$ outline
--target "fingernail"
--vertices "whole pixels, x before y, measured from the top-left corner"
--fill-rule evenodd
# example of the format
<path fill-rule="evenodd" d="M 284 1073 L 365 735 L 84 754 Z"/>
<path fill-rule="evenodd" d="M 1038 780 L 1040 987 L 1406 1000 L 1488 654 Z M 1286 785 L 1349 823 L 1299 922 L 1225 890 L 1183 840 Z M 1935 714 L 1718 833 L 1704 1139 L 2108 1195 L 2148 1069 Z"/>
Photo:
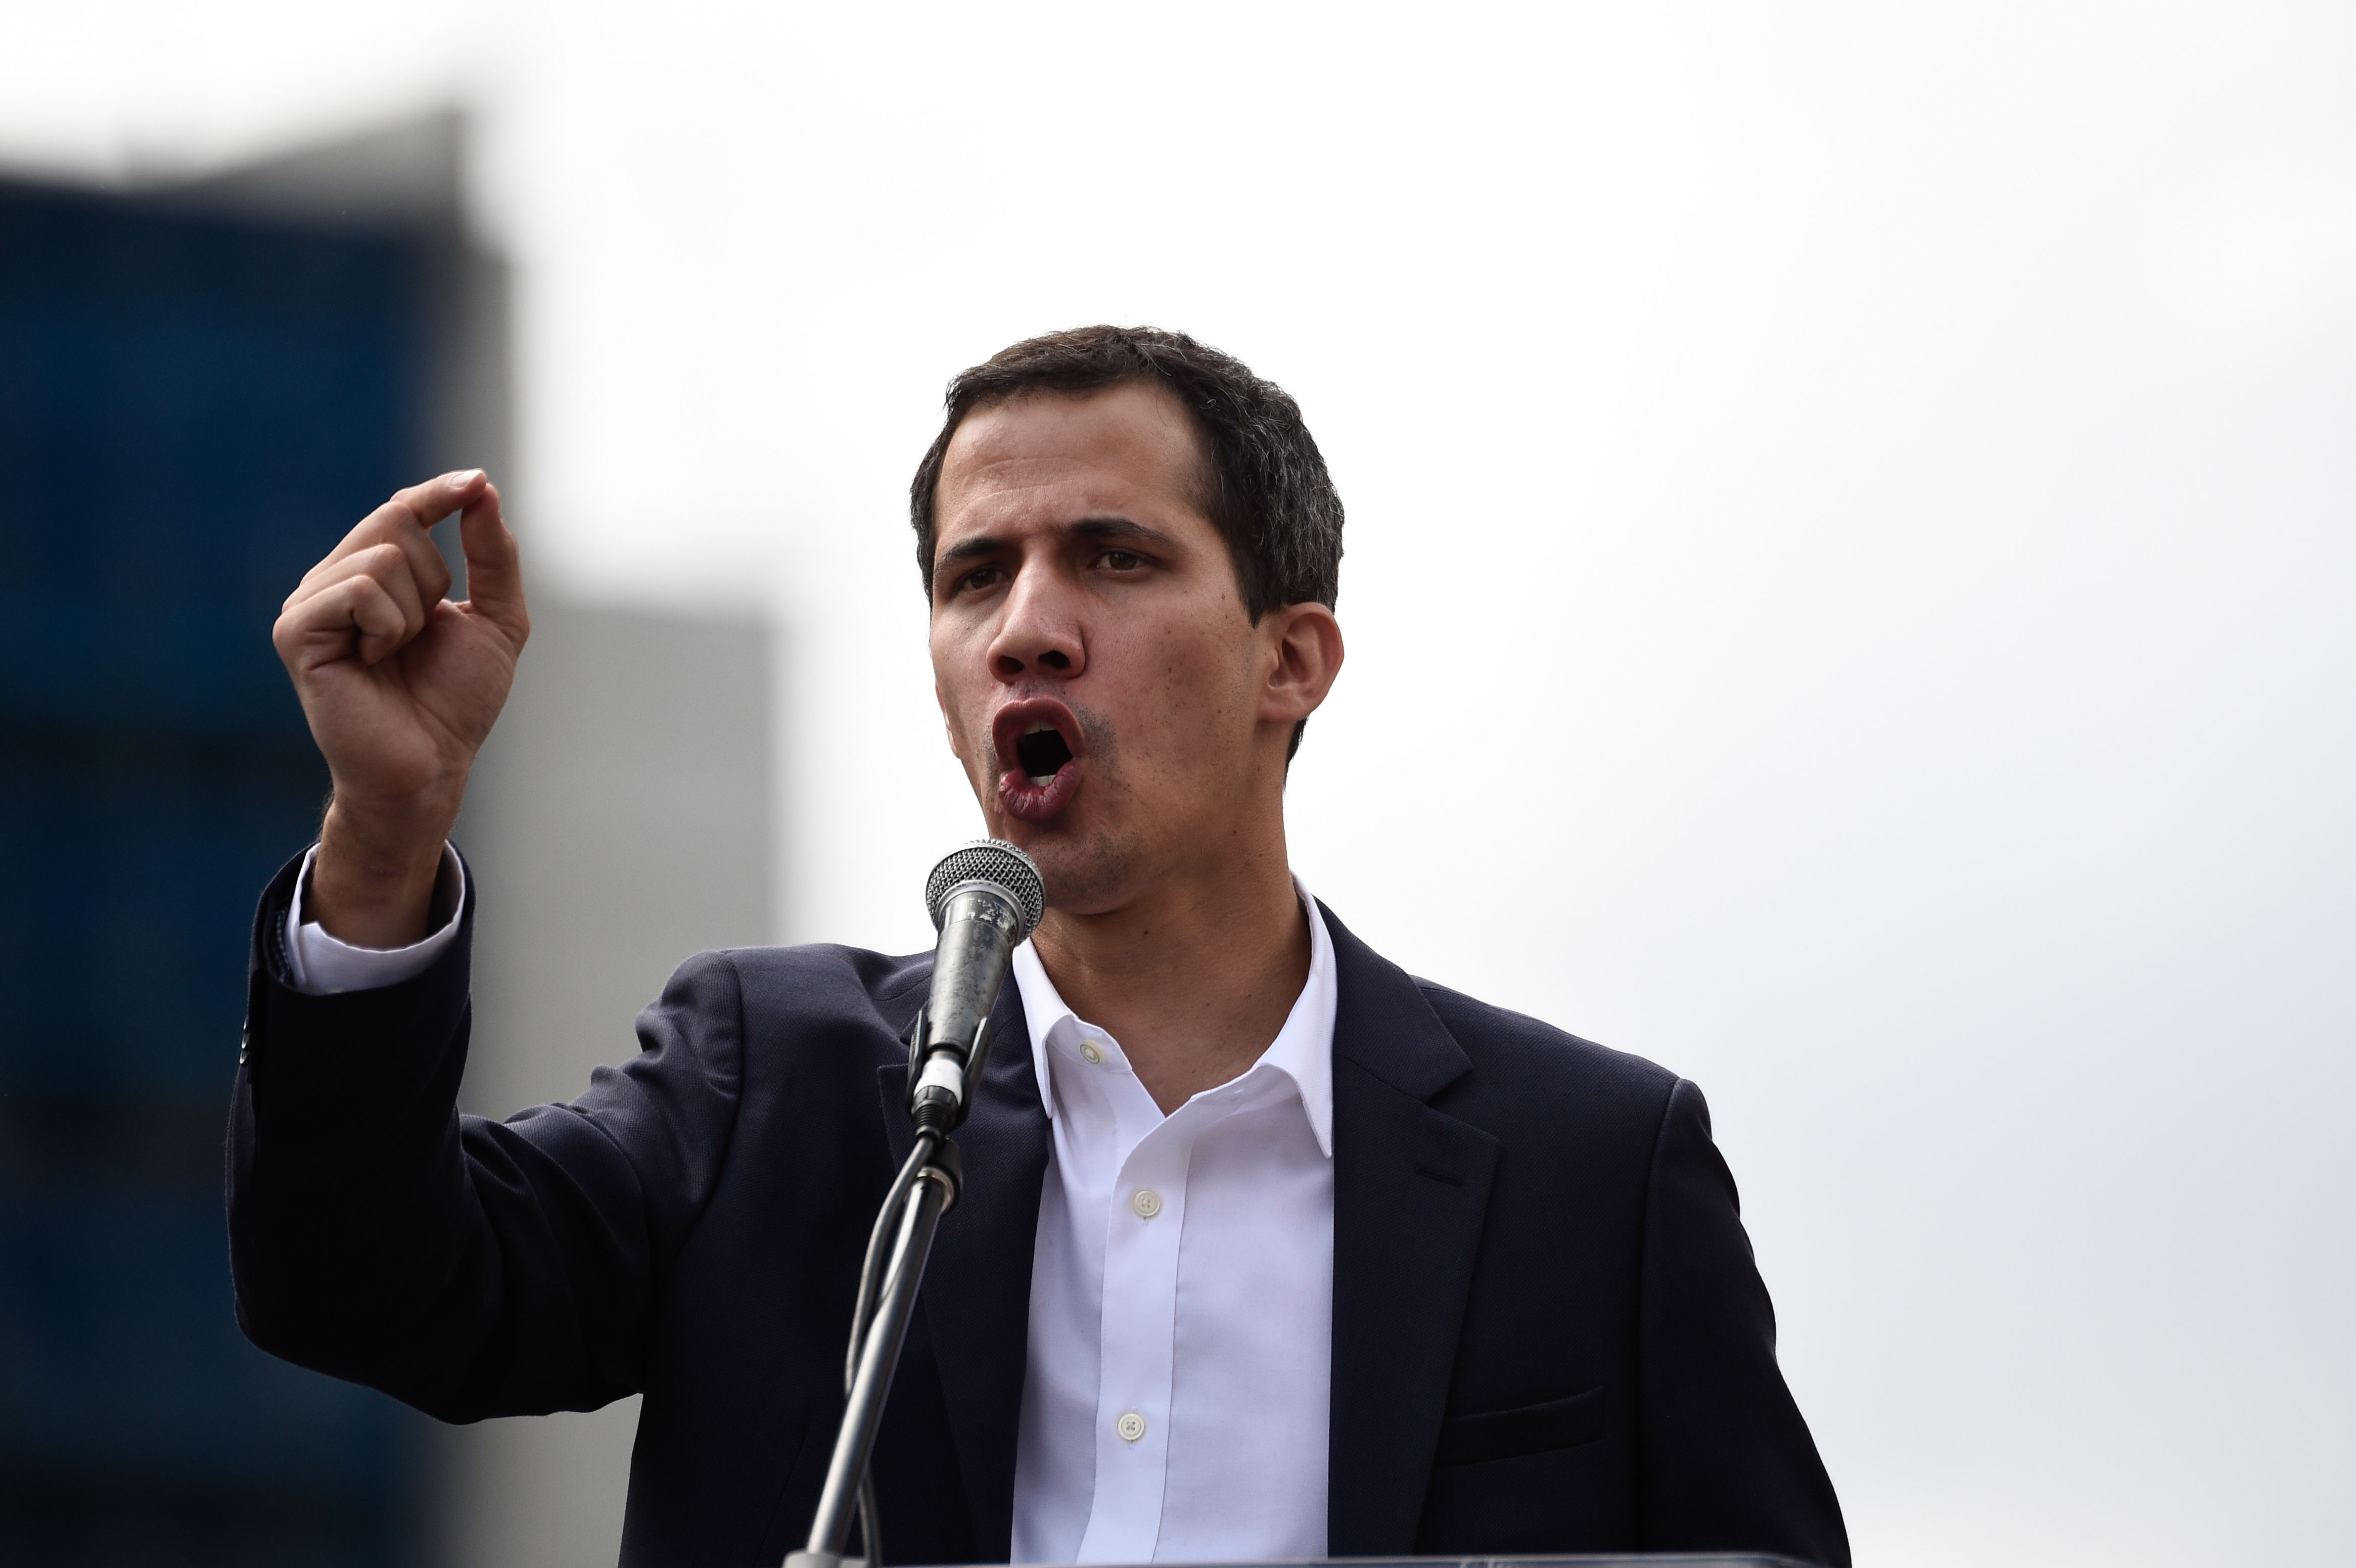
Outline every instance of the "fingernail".
<path fill-rule="evenodd" d="M 454 489 L 464 489 L 471 486 L 483 477 L 483 470 L 477 467 L 452 473 L 446 477 L 448 482 Z"/>

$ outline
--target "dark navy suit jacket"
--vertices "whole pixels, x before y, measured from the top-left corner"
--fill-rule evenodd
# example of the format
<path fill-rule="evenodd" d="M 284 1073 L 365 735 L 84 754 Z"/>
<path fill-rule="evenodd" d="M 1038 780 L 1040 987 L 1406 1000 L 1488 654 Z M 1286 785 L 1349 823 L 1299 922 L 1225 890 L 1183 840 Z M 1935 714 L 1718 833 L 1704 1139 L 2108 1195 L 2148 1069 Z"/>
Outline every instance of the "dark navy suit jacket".
<path fill-rule="evenodd" d="M 489 1122 L 454 1110 L 469 1035 L 470 892 L 459 941 L 426 973 L 380 991 L 313 998 L 285 983 L 282 924 L 297 866 L 289 865 L 262 897 L 230 1138 L 229 1226 L 240 1324 L 257 1345 L 294 1362 L 378 1388 L 446 1421 L 594 1407 L 642 1391 L 622 1552 L 624 1564 L 773 1564 L 807 1532 L 841 1410 L 841 1350 L 869 1224 L 909 1140 L 903 1036 L 925 997 L 931 960 L 825 947 L 704 953 L 685 964 L 638 1022 L 639 1056 L 598 1072 L 580 1100 Z M 1326 913 L 1338 964 L 1333 1085 L 1335 1185 L 1329 1548 L 1335 1556 L 1752 1549 L 1846 1568 L 1848 1551 L 1835 1494 L 1775 1362 L 1773 1318 L 1697 1089 L 1660 1068 L 1407 976 Z M 895 1563 L 1003 1562 L 1008 1556 L 1034 1227 L 1051 1142 L 1016 986 L 1007 985 L 994 1020 L 995 1048 L 961 1143 L 965 1193 L 942 1225 L 874 1460 L 885 1550 Z"/>

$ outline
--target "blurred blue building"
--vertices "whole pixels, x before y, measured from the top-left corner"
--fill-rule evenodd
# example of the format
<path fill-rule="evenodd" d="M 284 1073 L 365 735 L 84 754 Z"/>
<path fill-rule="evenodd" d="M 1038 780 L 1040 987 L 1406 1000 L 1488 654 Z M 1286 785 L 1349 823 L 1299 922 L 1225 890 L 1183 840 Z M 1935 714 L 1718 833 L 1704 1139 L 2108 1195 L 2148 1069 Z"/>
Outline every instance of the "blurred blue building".
<path fill-rule="evenodd" d="M 252 900 L 269 875 L 312 837 L 327 781 L 267 634 L 283 596 L 342 532 L 399 485 L 445 466 L 498 463 L 507 424 L 502 274 L 458 222 L 459 124 L 450 118 L 258 166 L 198 186 L 128 195 L 0 181 L 0 1561 L 14 1564 L 404 1564 L 436 1554 L 430 1424 L 379 1395 L 275 1362 L 243 1342 L 232 1318 L 221 1200 L 223 1125 L 240 1029 Z"/>

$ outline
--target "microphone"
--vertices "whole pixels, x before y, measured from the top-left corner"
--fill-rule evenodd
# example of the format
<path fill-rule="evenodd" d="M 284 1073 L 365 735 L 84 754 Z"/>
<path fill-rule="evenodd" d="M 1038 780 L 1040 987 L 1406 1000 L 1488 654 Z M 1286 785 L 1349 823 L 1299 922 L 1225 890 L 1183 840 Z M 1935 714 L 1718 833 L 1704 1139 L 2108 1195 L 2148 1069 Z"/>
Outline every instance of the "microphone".
<path fill-rule="evenodd" d="M 947 1133 L 963 1122 L 969 1107 L 971 1084 L 981 1076 L 990 1047 L 989 1022 L 1016 946 L 1029 937 L 1045 912 L 1044 884 L 1036 865 L 1022 850 L 1002 841 L 987 839 L 965 844 L 937 862 L 927 877 L 925 900 L 938 934 L 929 997 L 910 1037 L 910 1111 L 917 1129 Z"/>
<path fill-rule="evenodd" d="M 926 879 L 926 904 L 938 933 L 929 996 L 910 1034 L 910 1106 L 916 1142 L 884 1200 L 871 1234 L 853 1309 L 843 1414 L 805 1550 L 787 1555 L 786 1568 L 861 1568 L 842 1556 L 852 1510 L 862 1520 L 865 1568 L 880 1563 L 881 1549 L 869 1463 L 937 1223 L 958 1195 L 960 1156 L 948 1134 L 969 1113 L 971 1084 L 982 1074 L 990 1044 L 989 1020 L 1016 948 L 1034 929 L 1045 912 L 1044 880 L 1033 860 L 1003 841 L 981 840 L 959 847 L 935 865 Z"/>

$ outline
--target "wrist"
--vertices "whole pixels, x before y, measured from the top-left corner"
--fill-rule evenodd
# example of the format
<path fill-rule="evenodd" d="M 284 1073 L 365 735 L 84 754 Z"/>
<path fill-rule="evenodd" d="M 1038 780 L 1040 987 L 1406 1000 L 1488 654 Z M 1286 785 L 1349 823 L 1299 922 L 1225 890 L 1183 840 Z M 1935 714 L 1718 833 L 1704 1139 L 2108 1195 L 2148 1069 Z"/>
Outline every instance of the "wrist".
<path fill-rule="evenodd" d="M 338 798 L 330 802 L 305 897 L 306 915 L 337 939 L 357 948 L 383 949 L 405 947 L 423 939 L 430 929 L 434 892 L 455 811 L 416 809 L 394 812 L 372 811 Z"/>

